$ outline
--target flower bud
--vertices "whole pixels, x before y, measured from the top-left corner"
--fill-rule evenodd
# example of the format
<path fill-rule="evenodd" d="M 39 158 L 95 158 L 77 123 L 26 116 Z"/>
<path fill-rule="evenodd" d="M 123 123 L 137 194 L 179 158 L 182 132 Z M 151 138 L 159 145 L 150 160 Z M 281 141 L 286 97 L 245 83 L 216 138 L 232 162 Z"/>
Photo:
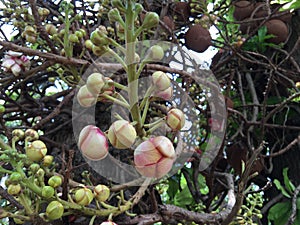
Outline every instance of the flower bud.
<path fill-rule="evenodd" d="M 18 195 L 20 193 L 21 189 L 21 185 L 19 184 L 10 184 L 8 187 L 7 192 L 8 194 L 13 195 Z"/>
<path fill-rule="evenodd" d="M 179 130 L 184 126 L 185 122 L 185 116 L 183 112 L 181 110 L 177 109 L 172 109 L 167 113 L 167 116 L 166 120 L 167 124 L 171 129 L 175 131 Z"/>
<path fill-rule="evenodd" d="M 73 43 L 79 43 L 79 39 L 77 35 L 75 34 L 70 34 L 68 38 L 69 41 Z"/>
<path fill-rule="evenodd" d="M 119 225 L 111 221 L 105 221 L 107 222 L 103 222 L 99 225 Z"/>
<path fill-rule="evenodd" d="M 111 9 L 108 13 L 108 17 L 110 22 L 112 23 L 122 21 L 122 20 L 119 10 L 116 8 Z"/>
<path fill-rule="evenodd" d="M 13 172 L 9 177 L 9 178 L 11 182 L 11 183 L 16 184 L 20 181 L 22 180 L 22 175 L 18 172 Z"/>
<path fill-rule="evenodd" d="M 91 93 L 89 91 L 86 85 L 83 85 L 79 90 L 77 94 L 77 99 L 79 103 L 82 107 L 89 107 L 93 105 L 97 102 L 97 98 Z"/>
<path fill-rule="evenodd" d="M 95 197 L 99 202 L 103 202 L 105 201 L 109 198 L 110 194 L 110 190 L 107 186 L 103 185 L 97 185 L 96 187 L 95 185 L 94 192 Z"/>
<path fill-rule="evenodd" d="M 163 136 L 160 136 L 152 138 L 148 140 L 143 142 L 135 149 L 134 154 L 134 160 L 135 166 L 138 172 L 145 177 L 160 178 L 167 174 L 171 170 L 175 157 L 175 151 L 172 142 L 167 138 Z"/>
<path fill-rule="evenodd" d="M 118 120 L 114 122 L 110 127 L 107 135 L 110 142 L 115 148 L 122 149 L 130 148 L 135 141 L 137 134 L 135 129 L 128 121 L 124 120 Z"/>
<path fill-rule="evenodd" d="M 47 148 L 44 142 L 40 141 L 41 140 L 37 140 L 35 141 L 34 141 L 26 147 L 26 154 L 29 159 L 35 162 L 41 161 L 43 159 L 47 152 Z"/>
<path fill-rule="evenodd" d="M 40 169 L 40 165 L 36 163 L 32 163 L 34 164 L 31 164 L 29 168 L 32 173 L 32 174 L 36 174 L 36 172 Z"/>
<path fill-rule="evenodd" d="M 100 73 L 92 73 L 88 78 L 86 84 L 87 88 L 90 92 L 91 93 L 96 96 L 100 93 L 105 84 L 105 80 L 103 75 Z"/>
<path fill-rule="evenodd" d="M 25 138 L 29 141 L 33 141 L 39 139 L 39 135 L 38 132 L 32 129 L 27 129 L 25 132 Z"/>
<path fill-rule="evenodd" d="M 82 154 L 87 158 L 91 160 L 100 160 L 106 157 L 108 153 L 108 143 L 106 137 L 102 131 L 97 127 L 92 125 L 88 125 L 82 129 L 79 135 L 78 145 L 81 150 Z"/>
<path fill-rule="evenodd" d="M 159 17 L 157 13 L 153 12 L 147 12 L 144 19 L 142 26 L 145 29 L 149 29 L 158 25 L 159 23 Z"/>
<path fill-rule="evenodd" d="M 135 13 L 134 11 L 135 15 L 139 15 L 143 10 L 144 9 L 142 4 L 139 3 L 135 3 L 135 9 L 134 7 Z"/>
<path fill-rule="evenodd" d="M 93 44 L 92 49 L 93 53 L 98 56 L 100 56 L 106 53 L 108 50 L 105 46 L 99 46 L 101 47 L 94 45 Z"/>
<path fill-rule="evenodd" d="M 25 134 L 25 132 L 23 130 L 19 129 L 14 129 L 12 132 L 12 136 L 15 137 L 19 138 L 18 139 L 18 140 L 22 140 L 24 138 Z"/>
<path fill-rule="evenodd" d="M 51 201 L 53 202 L 50 202 L 46 209 L 46 215 L 49 220 L 55 220 L 61 218 L 64 212 L 64 208 L 62 204 L 60 202 L 56 201 Z"/>
<path fill-rule="evenodd" d="M 164 56 L 164 51 L 162 47 L 158 45 L 155 45 L 150 48 L 148 53 L 145 59 L 147 61 L 157 61 L 161 60 Z"/>
<path fill-rule="evenodd" d="M 0 105 L 0 113 L 4 113 L 6 109 L 5 108 L 3 105 Z"/>
<path fill-rule="evenodd" d="M 48 167 L 52 164 L 54 157 L 51 155 L 46 155 L 43 159 L 43 166 Z"/>
<path fill-rule="evenodd" d="M 80 189 L 79 189 L 75 192 L 74 199 L 77 204 L 85 206 L 89 205 L 92 201 L 94 197 L 94 196 L 91 190 L 85 187 Z"/>
<path fill-rule="evenodd" d="M 91 40 L 86 40 L 85 43 L 86 48 L 90 50 L 92 50 L 93 46 L 93 44 Z"/>
<path fill-rule="evenodd" d="M 157 71 L 153 73 L 152 76 L 153 85 L 157 88 L 158 91 L 163 91 L 170 87 L 170 83 L 171 83 L 169 78 L 164 72 L 160 71 Z"/>
<path fill-rule="evenodd" d="M 165 101 L 168 101 L 172 99 L 173 95 L 173 88 L 171 85 L 170 87 L 162 91 L 153 92 L 155 93 L 152 96 L 159 98 Z"/>
<path fill-rule="evenodd" d="M 50 186 L 44 186 L 42 189 L 42 197 L 47 198 L 47 199 L 53 197 L 55 192 L 54 188 Z"/>
<path fill-rule="evenodd" d="M 99 29 L 97 29 L 93 31 L 90 36 L 90 39 L 94 45 L 99 46 L 107 45 L 108 43 L 107 37 L 105 33 L 101 30 Z"/>
<path fill-rule="evenodd" d="M 62 183 L 62 178 L 59 176 L 55 175 L 51 177 L 50 178 L 48 181 L 48 185 L 54 188 L 55 188 L 59 187 Z"/>
<path fill-rule="evenodd" d="M 52 24 L 46 24 L 45 27 L 46 32 L 50 35 L 58 34 L 57 33 L 57 28 Z"/>
<path fill-rule="evenodd" d="M 297 87 L 295 88 L 300 88 L 300 82 L 296 82 L 295 86 Z"/>
<path fill-rule="evenodd" d="M 24 34 L 30 35 L 31 36 L 35 36 L 36 34 L 36 30 L 31 26 L 27 25 L 24 30 Z"/>

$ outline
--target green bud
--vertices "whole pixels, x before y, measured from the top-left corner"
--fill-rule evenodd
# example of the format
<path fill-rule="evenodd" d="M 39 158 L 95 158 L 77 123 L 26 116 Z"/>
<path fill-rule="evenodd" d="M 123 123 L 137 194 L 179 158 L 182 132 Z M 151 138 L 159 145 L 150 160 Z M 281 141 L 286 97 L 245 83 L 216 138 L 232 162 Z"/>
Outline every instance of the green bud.
<path fill-rule="evenodd" d="M 111 23 L 123 21 L 120 14 L 118 9 L 116 8 L 111 9 L 108 13 L 108 16 L 109 20 Z"/>
<path fill-rule="evenodd" d="M 55 26 L 52 24 L 46 24 L 45 27 L 45 29 L 48 34 L 54 36 L 52 35 L 57 34 L 57 30 Z"/>
<path fill-rule="evenodd" d="M 54 196 L 55 191 L 53 187 L 49 186 L 44 186 L 42 189 L 42 196 L 45 198 L 50 198 Z"/>
<path fill-rule="evenodd" d="M 136 3 L 135 6 L 135 14 L 138 15 L 142 12 L 143 8 L 142 4 L 138 3 Z"/>
<path fill-rule="evenodd" d="M 16 129 L 12 131 L 12 135 L 13 137 L 17 137 L 19 139 L 17 140 L 22 140 L 24 138 L 25 134 L 26 133 L 22 130 L 20 129 Z"/>
<path fill-rule="evenodd" d="M 150 48 L 148 53 L 146 57 L 145 58 L 146 61 L 153 61 L 151 60 L 155 61 L 158 61 L 162 59 L 163 59 L 164 55 L 164 51 L 162 47 L 158 45 L 155 45 Z"/>
<path fill-rule="evenodd" d="M 92 50 L 95 55 L 100 56 L 106 53 L 108 50 L 107 48 L 103 46 L 101 47 L 99 47 L 95 45 L 93 45 Z"/>
<path fill-rule="evenodd" d="M 46 155 L 43 159 L 43 165 L 47 167 L 48 167 L 52 164 L 54 157 L 51 155 Z"/>
<path fill-rule="evenodd" d="M 40 165 L 36 163 L 32 163 L 34 164 L 31 164 L 29 168 L 32 173 L 32 174 L 36 174 L 39 169 L 40 169 Z"/>
<path fill-rule="evenodd" d="M 91 40 L 86 40 L 85 43 L 86 48 L 90 50 L 92 50 L 93 46 L 93 44 Z"/>
<path fill-rule="evenodd" d="M 75 34 L 79 39 L 83 38 L 83 33 L 80 31 L 76 31 Z"/>
<path fill-rule="evenodd" d="M 15 184 L 22 180 L 22 175 L 18 172 L 13 172 L 10 176 L 9 178 L 11 182 Z"/>
<path fill-rule="evenodd" d="M 107 186 L 103 185 L 97 185 L 96 187 L 95 185 L 94 192 L 95 197 L 99 202 L 103 202 L 105 201 L 109 198 L 110 194 L 110 190 Z"/>
<path fill-rule="evenodd" d="M 77 35 L 75 34 L 70 34 L 68 38 L 69 41 L 73 43 L 79 43 L 79 40 Z"/>
<path fill-rule="evenodd" d="M 38 168 L 38 171 L 36 173 L 37 176 L 43 178 L 44 178 L 45 172 L 41 167 L 39 170 Z"/>
<path fill-rule="evenodd" d="M 48 180 L 48 184 L 52 187 L 55 188 L 59 187 L 62 183 L 62 178 L 59 176 L 56 175 L 49 178 L 51 179 Z"/>
<path fill-rule="evenodd" d="M 6 109 L 5 108 L 3 105 L 0 105 L 0 113 L 4 113 Z"/>
<path fill-rule="evenodd" d="M 53 202 L 50 202 L 46 209 L 46 215 L 49 220 L 55 220 L 61 218 L 64 212 L 64 208 L 62 204 L 60 202 L 56 201 L 51 201 Z"/>
<path fill-rule="evenodd" d="M 75 193 L 74 198 L 75 202 L 79 204 L 80 205 L 86 206 L 90 204 L 92 201 L 94 197 L 94 196 L 91 190 L 85 187 L 84 188 L 78 189 Z"/>
<path fill-rule="evenodd" d="M 85 29 L 80 28 L 79 31 L 80 32 L 81 32 L 83 38 L 86 34 L 86 33 Z"/>
<path fill-rule="evenodd" d="M 98 95 L 101 91 L 105 84 L 105 80 L 103 75 L 99 73 L 94 73 L 90 75 L 89 76 L 87 80 L 86 85 L 86 86 L 90 93 L 92 93 L 94 95 Z"/>
<path fill-rule="evenodd" d="M 39 139 L 39 135 L 38 132 L 32 129 L 27 129 L 25 132 L 25 136 L 28 141 L 33 141 Z"/>
<path fill-rule="evenodd" d="M 142 26 L 145 29 L 149 29 L 158 25 L 159 23 L 159 17 L 157 13 L 153 12 L 150 12 L 146 13 Z"/>
<path fill-rule="evenodd" d="M 90 39 L 94 45 L 101 46 L 108 44 L 107 36 L 103 32 L 98 29 L 97 29 L 91 33 Z"/>
<path fill-rule="evenodd" d="M 34 141 L 26 147 L 26 154 L 29 159 L 35 162 L 41 161 L 43 159 L 47 152 L 47 148 L 44 142 L 40 141 L 41 140 L 37 140 L 35 141 Z"/>
<path fill-rule="evenodd" d="M 7 190 L 8 194 L 13 195 L 18 195 L 20 193 L 21 189 L 21 185 L 19 184 L 11 184 L 9 185 Z"/>

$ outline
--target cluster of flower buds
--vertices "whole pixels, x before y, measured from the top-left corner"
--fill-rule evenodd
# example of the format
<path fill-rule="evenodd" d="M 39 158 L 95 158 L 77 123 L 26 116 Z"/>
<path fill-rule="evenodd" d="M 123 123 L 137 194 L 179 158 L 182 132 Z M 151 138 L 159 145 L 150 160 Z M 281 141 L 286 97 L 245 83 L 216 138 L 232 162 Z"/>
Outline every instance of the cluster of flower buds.
<path fill-rule="evenodd" d="M 170 100 L 173 96 L 173 87 L 171 86 L 171 82 L 168 76 L 164 72 L 160 71 L 157 71 L 152 74 L 152 81 L 153 85 L 155 88 L 154 92 L 152 95 L 152 96 L 166 101 Z"/>
<path fill-rule="evenodd" d="M 31 26 L 27 25 L 21 35 L 24 39 L 25 37 L 25 40 L 31 43 L 36 43 L 37 39 L 37 32 L 35 28 Z"/>
<path fill-rule="evenodd" d="M 21 53 L 12 51 L 8 51 L 5 55 L 1 65 L 7 72 L 11 72 L 16 76 L 18 76 L 19 75 L 21 71 L 25 71 L 29 69 L 30 67 L 30 62 L 28 58 Z"/>
<path fill-rule="evenodd" d="M 104 202 L 108 199 L 110 195 L 110 191 L 108 187 L 102 184 L 98 184 L 100 185 L 95 186 L 93 192 L 90 188 L 84 187 L 86 186 L 81 187 L 74 191 L 73 199 L 76 203 L 80 205 L 85 206 L 89 205 L 94 199 L 94 198 L 99 202 Z"/>
<path fill-rule="evenodd" d="M 113 80 L 108 77 L 104 77 L 101 73 L 92 73 L 87 79 L 86 84 L 80 87 L 80 88 L 77 94 L 77 99 L 80 105 L 84 107 L 89 107 L 93 105 L 97 102 L 97 100 L 104 102 L 106 101 L 106 98 L 102 96 L 108 95 L 111 96 L 115 93 L 114 83 Z"/>

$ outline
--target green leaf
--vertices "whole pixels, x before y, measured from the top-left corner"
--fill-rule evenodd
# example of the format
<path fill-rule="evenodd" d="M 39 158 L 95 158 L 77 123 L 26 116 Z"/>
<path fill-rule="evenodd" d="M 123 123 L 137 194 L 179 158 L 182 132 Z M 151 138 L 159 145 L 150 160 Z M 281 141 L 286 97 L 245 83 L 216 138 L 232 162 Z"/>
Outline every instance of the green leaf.
<path fill-rule="evenodd" d="M 175 196 L 178 191 L 179 187 L 178 182 L 177 182 L 173 179 L 171 179 L 173 178 L 169 179 L 169 186 L 167 191 L 168 197 L 169 195 L 170 200 L 173 200 Z"/>
<path fill-rule="evenodd" d="M 182 190 L 181 192 L 177 192 L 176 196 L 175 194 L 174 203 L 175 205 L 183 207 L 183 206 L 190 205 L 192 204 L 194 200 L 189 190 L 188 186 L 185 186 Z"/>
<path fill-rule="evenodd" d="M 295 187 L 288 177 L 288 168 L 284 168 L 283 170 L 283 174 L 285 187 L 286 188 L 288 192 L 292 194 L 294 192 L 295 188 Z"/>
<path fill-rule="evenodd" d="M 278 225 L 284 224 L 286 223 L 282 223 L 281 219 L 282 220 L 286 222 L 288 218 L 290 213 L 289 213 L 291 209 L 291 202 L 280 202 L 271 207 L 268 213 L 268 219 L 273 221 Z M 277 224 L 276 221 L 280 221 L 281 222 Z"/>
<path fill-rule="evenodd" d="M 273 182 L 278 190 L 280 190 L 282 194 L 286 197 L 291 198 L 291 197 L 285 189 L 281 184 L 279 180 L 275 179 Z"/>

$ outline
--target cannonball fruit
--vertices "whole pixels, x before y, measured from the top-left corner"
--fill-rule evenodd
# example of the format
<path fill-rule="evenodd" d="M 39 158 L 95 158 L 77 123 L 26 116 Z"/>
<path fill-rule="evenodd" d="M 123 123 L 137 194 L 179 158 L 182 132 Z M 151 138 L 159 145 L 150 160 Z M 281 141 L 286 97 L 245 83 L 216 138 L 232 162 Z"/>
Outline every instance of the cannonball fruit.
<path fill-rule="evenodd" d="M 182 22 L 186 22 L 190 16 L 191 14 L 190 15 L 190 10 L 189 3 L 187 2 L 176 2 L 173 9 L 174 15 L 176 16 L 176 20 Z"/>
<path fill-rule="evenodd" d="M 250 16 L 252 12 L 254 9 L 254 4 L 249 1 L 241 0 L 243 1 L 238 1 L 234 3 L 234 11 L 233 15 L 236 20 L 239 21 L 240 21 Z"/>
<path fill-rule="evenodd" d="M 201 53 L 205 51 L 212 43 L 211 42 L 212 39 L 210 34 L 208 30 L 202 27 L 201 25 L 197 24 L 192 26 L 191 26 L 185 35 L 185 43 L 186 47 L 194 51 Z"/>
<path fill-rule="evenodd" d="M 268 39 L 268 41 L 275 44 L 279 44 L 284 42 L 287 40 L 289 33 L 289 31 L 287 25 L 282 21 L 278 19 L 273 19 L 266 22 L 265 25 L 267 28 L 267 33 L 269 34 L 273 34 L 275 37 Z"/>

